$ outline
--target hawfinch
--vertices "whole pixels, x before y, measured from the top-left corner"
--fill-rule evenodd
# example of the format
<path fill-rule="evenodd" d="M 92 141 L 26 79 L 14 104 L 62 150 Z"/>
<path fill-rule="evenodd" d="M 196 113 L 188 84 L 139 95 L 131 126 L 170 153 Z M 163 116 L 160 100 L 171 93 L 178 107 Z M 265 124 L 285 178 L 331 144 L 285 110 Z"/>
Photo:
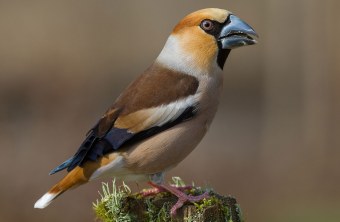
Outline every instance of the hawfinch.
<path fill-rule="evenodd" d="M 109 177 L 116 177 L 125 180 L 145 180 L 160 190 L 166 190 L 178 197 L 178 201 L 171 209 L 172 215 L 187 201 L 195 202 L 207 197 L 207 194 L 196 196 L 187 195 L 178 188 L 164 184 L 164 172 L 174 167 L 186 157 L 199 143 L 206 133 L 216 113 L 223 84 L 223 66 L 231 50 L 241 46 L 252 45 L 256 43 L 254 37 L 258 35 L 250 26 L 229 11 L 213 8 L 196 11 L 188 15 L 176 25 L 156 60 L 134 81 L 127 87 L 88 133 L 84 141 L 80 146 L 75 155 L 50 172 L 50 175 L 67 168 L 68 174 L 35 203 L 34 208 L 45 208 L 58 196 L 70 189 L 98 178 Z"/>

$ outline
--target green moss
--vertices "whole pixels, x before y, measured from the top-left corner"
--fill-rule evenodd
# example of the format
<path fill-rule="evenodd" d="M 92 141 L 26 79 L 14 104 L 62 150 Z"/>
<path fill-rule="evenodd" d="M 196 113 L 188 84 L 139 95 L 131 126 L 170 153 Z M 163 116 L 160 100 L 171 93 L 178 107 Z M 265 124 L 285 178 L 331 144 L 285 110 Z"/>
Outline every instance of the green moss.
<path fill-rule="evenodd" d="M 180 187 L 186 186 L 185 182 L 179 177 L 172 177 L 173 183 L 172 181 L 172 185 Z"/>
<path fill-rule="evenodd" d="M 170 213 L 171 206 L 169 203 L 165 202 L 160 209 L 155 205 L 152 203 L 150 199 L 146 199 L 145 204 L 146 202 L 147 208 L 147 221 L 154 222 L 158 222 L 171 221 L 171 217 L 169 211 Z"/>
<path fill-rule="evenodd" d="M 190 212 L 186 218 L 183 217 L 184 210 L 182 211 L 182 219 L 178 220 L 178 218 L 175 219 L 170 217 L 170 208 L 176 203 L 177 199 L 176 197 L 167 192 L 161 192 L 155 195 L 151 195 L 146 197 L 140 193 L 132 194 L 129 188 L 124 184 L 121 186 L 117 186 L 114 180 L 111 188 L 107 183 L 103 183 L 101 192 L 100 193 L 101 198 L 94 203 L 93 207 L 98 219 L 104 222 L 110 222 L 114 221 L 121 222 L 139 221 L 144 222 L 160 222 L 183 221 L 187 222 L 202 221 L 216 221 L 210 218 L 225 218 L 220 220 L 230 222 L 244 222 L 239 216 L 242 216 L 241 211 L 234 198 L 220 196 L 211 190 L 203 189 L 199 187 L 194 187 L 185 191 L 187 194 L 196 195 L 200 195 L 207 191 L 209 192 L 210 197 L 199 202 L 195 203 L 187 203 L 183 208 L 190 208 Z M 173 177 L 173 185 L 180 187 L 186 186 L 185 184 L 179 177 Z"/>
<path fill-rule="evenodd" d="M 215 196 L 211 196 L 209 199 L 203 199 L 202 201 L 195 203 L 194 204 L 197 210 L 201 212 L 205 211 L 203 210 L 205 209 L 216 204 L 217 203 L 219 203 L 219 201 Z"/>
<path fill-rule="evenodd" d="M 237 212 L 240 219 L 240 222 L 244 222 L 245 221 L 244 218 L 241 208 L 239 204 L 235 204 L 236 208 L 236 212 Z"/>
<path fill-rule="evenodd" d="M 93 203 L 93 208 L 98 218 L 104 222 L 110 222 L 114 221 L 121 222 L 128 222 L 133 221 L 133 217 L 127 212 L 127 206 L 123 206 L 124 200 L 131 192 L 130 188 L 124 184 L 119 187 L 116 186 L 115 179 L 113 182 L 112 190 L 110 190 L 108 183 L 102 183 L 102 192 L 103 193 L 99 192 L 101 199 L 96 201 L 96 203 Z"/>

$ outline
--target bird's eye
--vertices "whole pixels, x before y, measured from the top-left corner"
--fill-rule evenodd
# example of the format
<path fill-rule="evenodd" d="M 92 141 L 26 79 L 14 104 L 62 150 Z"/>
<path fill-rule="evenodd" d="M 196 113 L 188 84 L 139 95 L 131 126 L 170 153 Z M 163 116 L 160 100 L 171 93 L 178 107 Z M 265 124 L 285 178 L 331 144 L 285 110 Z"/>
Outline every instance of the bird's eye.
<path fill-rule="evenodd" d="M 200 25 L 203 30 L 208 31 L 212 30 L 214 26 L 213 22 L 210 20 L 204 20 L 200 23 L 202 24 Z"/>

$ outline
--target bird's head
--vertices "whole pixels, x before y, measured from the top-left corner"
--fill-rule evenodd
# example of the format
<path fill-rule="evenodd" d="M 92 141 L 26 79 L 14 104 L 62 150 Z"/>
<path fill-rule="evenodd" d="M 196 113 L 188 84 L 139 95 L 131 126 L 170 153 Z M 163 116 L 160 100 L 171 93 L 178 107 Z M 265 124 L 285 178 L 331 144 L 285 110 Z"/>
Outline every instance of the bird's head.
<path fill-rule="evenodd" d="M 255 31 L 246 23 L 230 12 L 222 9 L 212 8 L 208 8 L 191 13 L 182 19 L 175 27 L 157 60 L 163 64 L 175 70 L 190 73 L 198 73 L 196 72 L 210 73 L 215 69 L 222 69 L 229 53 L 233 49 L 243 46 L 256 44 L 254 37 L 258 37 Z"/>

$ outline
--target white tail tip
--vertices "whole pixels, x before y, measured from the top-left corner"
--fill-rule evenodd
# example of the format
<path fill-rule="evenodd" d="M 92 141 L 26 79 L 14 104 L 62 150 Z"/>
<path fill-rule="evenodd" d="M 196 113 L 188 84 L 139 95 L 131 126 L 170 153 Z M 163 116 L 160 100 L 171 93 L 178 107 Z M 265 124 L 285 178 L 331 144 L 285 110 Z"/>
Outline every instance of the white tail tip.
<path fill-rule="evenodd" d="M 38 208 L 42 209 L 48 206 L 52 201 L 58 194 L 55 194 L 47 193 L 45 194 L 35 203 L 34 208 Z"/>

